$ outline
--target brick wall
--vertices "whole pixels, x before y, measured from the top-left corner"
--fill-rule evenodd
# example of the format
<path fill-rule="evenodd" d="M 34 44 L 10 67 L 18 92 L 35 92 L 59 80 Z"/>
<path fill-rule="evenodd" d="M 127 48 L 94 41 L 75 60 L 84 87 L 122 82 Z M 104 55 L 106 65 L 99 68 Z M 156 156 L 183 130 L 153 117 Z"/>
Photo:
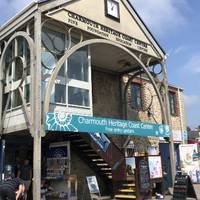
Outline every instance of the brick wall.
<path fill-rule="evenodd" d="M 113 74 L 97 71 L 93 71 L 93 110 L 94 116 L 107 117 L 116 118 L 120 118 L 122 111 L 122 103 L 120 100 L 120 81 L 119 77 Z M 144 79 L 137 78 L 132 81 L 141 85 L 141 94 L 142 98 L 143 110 L 137 110 L 132 108 L 131 101 L 131 87 L 128 88 L 127 99 L 127 117 L 129 120 L 156 123 L 162 123 L 161 109 L 158 98 L 152 85 L 148 80 Z M 170 86 L 169 90 L 175 92 L 176 96 L 176 116 L 171 116 L 172 128 L 175 134 L 180 134 L 186 130 L 185 116 L 183 94 L 182 89 L 178 94 L 178 88 Z M 134 141 L 139 145 L 135 149 L 140 149 L 141 153 L 147 151 L 148 146 L 154 145 L 158 146 L 159 140 L 158 138 L 149 138 L 133 137 Z M 128 137 L 125 136 L 112 136 L 112 140 L 121 148 Z M 128 77 L 124 76 L 123 81 L 125 84 L 128 80 Z M 123 87 L 126 85 L 123 83 Z"/>

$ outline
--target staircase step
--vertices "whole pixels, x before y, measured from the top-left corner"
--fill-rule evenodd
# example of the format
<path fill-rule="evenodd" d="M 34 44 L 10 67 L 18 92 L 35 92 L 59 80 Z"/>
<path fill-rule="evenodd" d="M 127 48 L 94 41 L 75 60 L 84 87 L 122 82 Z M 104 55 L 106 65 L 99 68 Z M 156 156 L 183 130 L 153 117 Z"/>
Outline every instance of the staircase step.
<path fill-rule="evenodd" d="M 130 187 L 135 187 L 135 183 L 127 183 L 123 184 L 123 186 Z"/>
<path fill-rule="evenodd" d="M 104 162 L 104 160 L 102 159 L 92 159 L 93 162 Z"/>
<path fill-rule="evenodd" d="M 71 138 L 76 137 L 81 137 L 81 135 L 79 134 L 72 134 L 70 135 L 67 136 Z"/>
<path fill-rule="evenodd" d="M 86 149 L 82 150 L 85 154 L 86 153 L 96 152 L 92 149 Z"/>
<path fill-rule="evenodd" d="M 104 174 L 108 175 L 112 175 L 112 172 L 105 172 Z"/>
<path fill-rule="evenodd" d="M 75 139 L 77 140 L 73 140 L 72 143 L 85 143 L 86 144 L 85 140 L 81 139 Z"/>
<path fill-rule="evenodd" d="M 101 171 L 111 171 L 111 168 L 100 168 Z"/>
<path fill-rule="evenodd" d="M 100 166 L 110 166 L 106 163 L 98 163 L 95 165 Z"/>
<path fill-rule="evenodd" d="M 100 159 L 100 156 L 96 154 L 86 154 L 86 156 L 91 157 L 99 157 Z"/>
<path fill-rule="evenodd" d="M 127 193 L 132 193 L 136 191 L 135 189 L 121 189 L 118 191 L 122 192 Z"/>
<path fill-rule="evenodd" d="M 86 148 L 91 147 L 87 144 L 78 144 L 80 145 L 76 144 L 80 147 L 83 147 L 85 148 L 88 147 Z"/>
<path fill-rule="evenodd" d="M 115 198 L 122 199 L 136 199 L 136 196 L 134 195 L 115 195 Z"/>

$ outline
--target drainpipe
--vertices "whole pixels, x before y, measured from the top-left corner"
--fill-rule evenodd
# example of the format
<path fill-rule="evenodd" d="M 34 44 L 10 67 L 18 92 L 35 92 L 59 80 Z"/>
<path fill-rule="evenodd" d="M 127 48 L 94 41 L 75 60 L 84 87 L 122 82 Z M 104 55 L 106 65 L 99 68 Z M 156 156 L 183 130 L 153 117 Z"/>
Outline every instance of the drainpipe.
<path fill-rule="evenodd" d="M 178 88 L 178 96 L 179 108 L 180 120 L 181 134 L 182 136 L 181 138 L 183 138 L 183 136 L 182 134 L 185 134 L 183 133 L 184 131 L 183 122 L 182 118 L 183 114 L 181 107 L 182 109 L 182 104 L 180 92 L 180 88 Z M 185 140 L 183 140 L 183 143 L 185 143 Z"/>

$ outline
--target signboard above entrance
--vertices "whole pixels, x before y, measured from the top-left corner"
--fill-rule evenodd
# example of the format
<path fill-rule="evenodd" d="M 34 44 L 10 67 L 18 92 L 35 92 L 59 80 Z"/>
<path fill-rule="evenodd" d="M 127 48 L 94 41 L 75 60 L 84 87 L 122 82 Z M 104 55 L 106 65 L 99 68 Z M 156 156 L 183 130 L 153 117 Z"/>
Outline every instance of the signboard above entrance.
<path fill-rule="evenodd" d="M 90 19 L 75 13 L 62 8 L 62 9 L 57 10 L 46 14 L 47 16 L 57 20 L 68 24 L 77 28 L 95 35 L 99 37 L 107 39 L 121 44 L 127 47 L 153 56 L 157 56 L 151 45 L 144 42 L 136 38 L 131 37 L 131 36 L 113 29 Z"/>
<path fill-rule="evenodd" d="M 124 120 L 115 119 L 107 118 L 103 118 L 87 116 L 75 115 L 68 113 L 59 113 L 53 112 L 55 113 L 46 113 L 46 117 L 45 130 L 48 131 L 74 132 L 96 133 L 98 133 L 96 132 L 108 134 L 127 135 L 148 136 L 163 137 L 169 137 L 169 126 L 167 125 L 159 124 L 155 124 L 140 122 Z"/>

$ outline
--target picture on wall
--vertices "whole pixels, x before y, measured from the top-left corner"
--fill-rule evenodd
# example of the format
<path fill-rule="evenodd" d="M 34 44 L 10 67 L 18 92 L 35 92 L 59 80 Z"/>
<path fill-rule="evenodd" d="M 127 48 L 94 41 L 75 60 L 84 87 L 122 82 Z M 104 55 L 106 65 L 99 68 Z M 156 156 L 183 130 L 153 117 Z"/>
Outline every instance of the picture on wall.
<path fill-rule="evenodd" d="M 110 141 L 106 135 L 102 133 L 90 133 L 90 135 L 92 138 L 104 152 L 106 152 L 110 144 Z"/>
<path fill-rule="evenodd" d="M 161 178 L 163 177 L 162 168 L 161 156 L 150 156 L 148 157 L 149 169 L 150 175 L 150 179 L 154 179 Z"/>
<path fill-rule="evenodd" d="M 128 157 L 130 158 L 126 158 L 126 172 L 127 176 L 131 176 L 134 175 L 134 169 L 136 168 L 135 163 L 135 157 Z"/>

